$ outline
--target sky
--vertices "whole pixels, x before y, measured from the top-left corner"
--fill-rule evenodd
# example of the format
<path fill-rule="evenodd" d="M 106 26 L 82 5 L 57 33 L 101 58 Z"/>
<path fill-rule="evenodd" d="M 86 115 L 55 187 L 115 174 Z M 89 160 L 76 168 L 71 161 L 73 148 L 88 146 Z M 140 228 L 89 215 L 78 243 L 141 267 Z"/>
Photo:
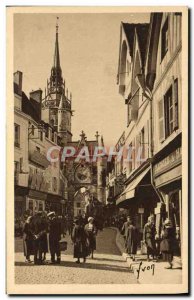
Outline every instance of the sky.
<path fill-rule="evenodd" d="M 121 13 L 91 14 L 82 13 L 54 14 L 37 14 L 33 13 L 29 14 L 15 14 L 14 19 L 14 71 L 18 70 L 23 72 L 23 90 L 28 96 L 30 91 L 40 88 L 44 91 L 47 79 L 50 75 L 51 68 L 53 64 L 56 24 L 56 17 L 59 16 L 59 41 L 60 61 L 63 75 L 68 89 L 72 94 L 72 108 L 75 112 L 72 118 L 72 126 L 73 140 L 78 140 L 82 129 L 85 132 L 88 140 L 94 140 L 96 131 L 103 136 L 105 145 L 110 146 L 114 146 L 125 129 L 127 121 L 127 109 L 124 103 L 124 99 L 118 94 L 118 86 L 116 82 L 118 66 L 120 34 L 120 26 L 121 22 L 136 23 L 149 22 L 150 16 L 148 13 L 144 14 L 140 13 L 132 14 Z"/>

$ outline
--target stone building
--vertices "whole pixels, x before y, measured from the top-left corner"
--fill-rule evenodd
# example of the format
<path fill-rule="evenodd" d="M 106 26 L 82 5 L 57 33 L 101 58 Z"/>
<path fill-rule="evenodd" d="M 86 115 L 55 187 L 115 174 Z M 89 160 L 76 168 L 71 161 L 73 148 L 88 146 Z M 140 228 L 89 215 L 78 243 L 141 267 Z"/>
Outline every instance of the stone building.
<path fill-rule="evenodd" d="M 71 125 L 71 120 L 72 112 L 71 103 L 72 97 L 71 93 L 69 93 L 62 75 L 62 70 L 60 64 L 59 44 L 58 35 L 58 24 L 56 27 L 56 35 L 54 56 L 53 65 L 51 69 L 51 72 L 49 80 L 47 80 L 47 85 L 45 90 L 45 94 L 42 100 L 42 120 L 50 125 L 56 131 L 58 135 L 61 139 L 61 145 L 65 145 L 72 140 Z"/>
<path fill-rule="evenodd" d="M 124 130 L 120 144 L 131 148 L 131 161 L 122 160 L 116 163 L 107 176 L 108 180 L 113 174 L 114 182 L 118 181 L 119 177 L 127 176 L 123 180 L 122 189 L 118 196 L 112 189 L 111 196 L 120 210 L 126 209 L 127 213 L 133 216 L 137 225 L 141 231 L 149 215 L 155 215 L 157 233 L 160 235 L 163 222 L 167 216 L 172 221 L 177 242 L 176 254 L 180 254 L 181 236 L 182 194 L 182 136 L 181 119 L 182 107 L 181 103 L 182 85 L 181 52 L 182 46 L 182 15 L 178 13 L 151 13 L 149 24 L 121 24 L 120 49 L 119 56 L 118 79 L 119 92 L 124 98 L 127 109 L 127 126 Z M 140 150 L 141 156 L 137 155 Z"/>
<path fill-rule="evenodd" d="M 92 198 L 96 200 L 104 206 L 106 197 L 105 195 L 106 191 L 106 157 L 98 158 L 94 161 L 94 155 L 95 147 L 103 146 L 103 137 L 99 142 L 99 137 L 98 132 L 96 133 L 95 140 L 88 140 L 83 130 L 80 135 L 80 141 L 73 141 L 68 143 L 68 146 L 75 148 L 75 153 L 74 157 L 69 158 L 65 163 L 65 169 L 66 175 L 68 179 L 69 203 L 72 203 L 72 215 L 76 216 L 81 214 L 85 212 L 88 201 L 88 192 Z M 80 151 L 84 151 L 82 152 L 83 158 L 78 159 Z"/>
<path fill-rule="evenodd" d="M 116 175 L 116 183 L 121 181 L 120 187 L 121 191 L 116 194 L 116 205 L 120 208 L 125 209 L 133 218 L 141 233 L 149 215 L 154 213 L 154 209 L 157 205 L 158 197 L 151 178 L 151 159 L 152 155 L 151 132 L 151 103 L 145 93 L 142 83 L 144 79 L 145 69 L 147 37 L 149 30 L 149 24 L 133 24 L 121 23 L 121 33 L 119 57 L 118 78 L 119 93 L 123 96 L 127 110 L 127 125 L 116 147 L 118 152 L 121 146 L 130 151 L 129 160 L 125 154 L 120 161 L 115 161 Z"/>
<path fill-rule="evenodd" d="M 153 180 L 156 187 L 162 198 L 162 203 L 158 203 L 157 207 L 155 211 L 158 228 L 161 224 L 161 220 L 168 215 L 173 224 L 177 241 L 176 254 L 180 253 L 182 221 L 182 54 L 182 16 L 179 12 L 175 13 L 151 14 L 150 31 L 148 45 L 148 54 L 146 64 L 146 80 L 152 101 L 153 131 Z M 163 205 L 160 204 L 164 204 L 165 210 L 165 215 L 163 212 Z"/>
<path fill-rule="evenodd" d="M 58 139 L 60 138 L 54 130 L 46 123 L 41 120 L 41 113 L 42 91 L 39 90 L 31 92 L 29 98 L 26 95 L 22 90 L 22 72 L 17 71 L 14 75 L 14 123 L 15 127 L 14 146 L 14 157 L 15 193 L 15 217 L 21 217 L 29 209 L 33 214 L 37 211 L 50 210 L 55 210 L 58 214 L 62 214 L 63 206 L 62 204 L 65 200 L 65 179 L 61 172 L 61 168 L 60 161 L 53 163 L 49 162 L 47 158 L 47 152 L 50 147 L 58 145 Z"/>

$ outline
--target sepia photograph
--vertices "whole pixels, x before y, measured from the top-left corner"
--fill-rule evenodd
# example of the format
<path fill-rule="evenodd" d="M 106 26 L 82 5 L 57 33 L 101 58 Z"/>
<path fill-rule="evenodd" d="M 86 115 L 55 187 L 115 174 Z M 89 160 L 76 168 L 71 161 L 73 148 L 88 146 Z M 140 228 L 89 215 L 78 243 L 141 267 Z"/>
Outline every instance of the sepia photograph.
<path fill-rule="evenodd" d="M 7 7 L 7 185 L 7 294 L 184 294 L 188 293 L 188 117 L 188 7 L 144 7 Z"/>

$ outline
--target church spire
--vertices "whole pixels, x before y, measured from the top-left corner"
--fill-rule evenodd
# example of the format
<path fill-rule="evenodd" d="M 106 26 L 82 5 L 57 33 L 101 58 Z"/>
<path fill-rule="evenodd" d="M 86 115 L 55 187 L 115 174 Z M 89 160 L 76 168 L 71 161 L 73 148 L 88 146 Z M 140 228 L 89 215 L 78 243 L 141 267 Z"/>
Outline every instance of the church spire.
<path fill-rule="evenodd" d="M 57 69 L 60 69 L 60 60 L 59 49 L 58 34 L 58 30 L 59 26 L 58 23 L 59 17 L 57 17 L 56 30 L 56 35 L 55 46 L 54 61 L 53 67 Z"/>
<path fill-rule="evenodd" d="M 59 29 L 58 20 L 59 19 L 57 16 L 56 31 L 55 48 L 54 55 L 54 59 L 53 66 L 52 66 L 50 79 L 49 92 L 56 93 L 62 93 L 63 87 L 62 68 L 61 70 L 60 61 L 59 48 L 58 33 Z"/>

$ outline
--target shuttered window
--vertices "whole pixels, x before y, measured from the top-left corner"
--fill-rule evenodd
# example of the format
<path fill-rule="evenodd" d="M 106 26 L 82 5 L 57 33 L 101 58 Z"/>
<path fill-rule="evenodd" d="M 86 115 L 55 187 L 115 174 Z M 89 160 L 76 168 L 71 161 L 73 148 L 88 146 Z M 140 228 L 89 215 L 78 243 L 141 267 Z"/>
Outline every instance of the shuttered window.
<path fill-rule="evenodd" d="M 178 79 L 175 79 L 174 83 L 174 87 L 173 91 L 174 91 L 173 95 L 174 97 L 173 96 L 174 100 L 174 130 L 178 129 L 179 125 L 178 110 Z"/>
<path fill-rule="evenodd" d="M 165 136 L 166 138 L 171 135 L 174 129 L 174 107 L 173 94 L 173 90 L 172 85 L 167 92 L 164 97 L 164 101 L 165 115 Z"/>
<path fill-rule="evenodd" d="M 164 103 L 163 99 L 161 99 L 158 104 L 158 110 L 159 126 L 159 138 L 160 142 L 164 141 L 165 137 L 164 126 Z"/>
<path fill-rule="evenodd" d="M 136 155 L 135 151 L 136 153 L 135 148 L 135 138 L 132 142 L 132 169 L 136 168 L 135 167 L 135 159 L 136 161 L 135 157 Z"/>
<path fill-rule="evenodd" d="M 136 161 L 136 168 L 139 167 L 140 163 L 140 147 L 139 149 L 140 143 L 140 135 L 139 133 L 136 137 L 136 148 L 134 149 L 136 149 L 135 153 Z"/>

